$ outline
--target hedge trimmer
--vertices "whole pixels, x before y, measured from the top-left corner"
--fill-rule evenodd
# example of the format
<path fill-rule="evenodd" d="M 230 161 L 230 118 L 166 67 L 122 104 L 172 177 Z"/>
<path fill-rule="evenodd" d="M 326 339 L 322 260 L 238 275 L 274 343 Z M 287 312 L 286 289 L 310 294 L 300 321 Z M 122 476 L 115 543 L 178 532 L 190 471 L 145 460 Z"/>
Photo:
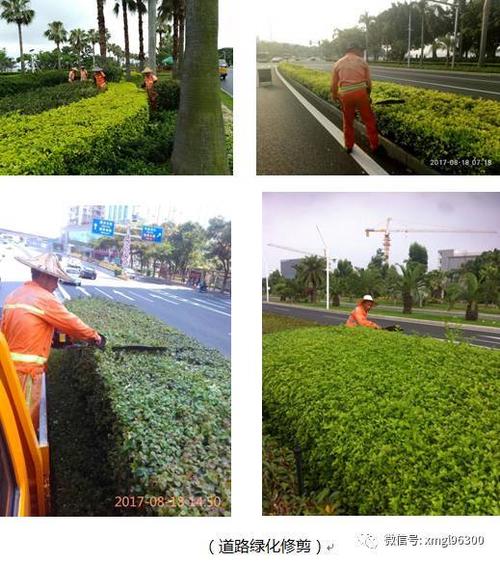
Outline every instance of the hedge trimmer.
<path fill-rule="evenodd" d="M 107 338 L 102 334 L 100 334 L 101 340 L 100 344 L 85 342 L 76 342 L 66 334 L 56 331 L 54 334 L 52 344 L 52 348 L 57 349 L 75 349 L 80 350 L 92 348 L 105 349 L 107 345 Z M 156 346 L 137 344 L 130 344 L 128 345 L 114 345 L 110 347 L 113 352 L 125 351 L 152 352 L 165 351 L 170 350 L 164 346 Z"/>

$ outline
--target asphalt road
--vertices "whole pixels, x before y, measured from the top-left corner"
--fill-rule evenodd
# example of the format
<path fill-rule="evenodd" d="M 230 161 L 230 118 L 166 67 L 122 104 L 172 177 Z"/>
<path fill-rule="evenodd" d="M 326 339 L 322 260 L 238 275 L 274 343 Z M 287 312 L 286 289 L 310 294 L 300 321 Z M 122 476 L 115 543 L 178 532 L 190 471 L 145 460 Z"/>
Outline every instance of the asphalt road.
<path fill-rule="evenodd" d="M 259 86 L 257 90 L 257 174 L 262 175 L 326 175 L 401 174 L 409 173 L 402 166 L 387 158 L 373 157 L 368 147 L 358 138 L 353 154 L 349 155 L 344 150 L 341 129 L 341 119 L 329 104 L 317 98 L 299 85 L 293 84 L 294 88 L 319 115 L 327 126 L 336 128 L 340 139 L 334 137 L 327 129 L 304 105 L 284 83 L 273 67 L 272 72 L 272 84 Z"/>
<path fill-rule="evenodd" d="M 500 100 L 500 73 L 480 73 L 470 72 L 421 70 L 416 68 L 392 68 L 384 66 L 370 65 L 373 80 L 390 82 L 423 88 L 459 94 L 496 100 Z M 334 63 L 327 62 L 302 60 L 296 63 L 307 67 L 330 72 Z"/>
<path fill-rule="evenodd" d="M 229 67 L 227 76 L 225 80 L 221 80 L 221 86 L 222 90 L 223 90 L 231 96 L 233 96 L 233 69 Z"/>
<path fill-rule="evenodd" d="M 348 313 L 323 311 L 319 310 L 267 303 L 263 303 L 263 312 L 285 315 L 297 318 L 311 320 L 323 325 L 339 325 L 344 324 L 348 316 Z M 444 327 L 431 324 L 425 321 L 416 321 L 408 322 L 403 319 L 396 318 L 380 320 L 376 315 L 369 316 L 382 327 L 397 324 L 407 333 L 415 333 L 429 336 L 440 339 L 445 339 L 445 331 Z M 492 329 L 491 330 L 479 328 L 477 330 L 465 329 L 461 329 L 460 332 L 464 339 L 472 344 L 490 348 L 500 349 L 500 331 Z"/>
<path fill-rule="evenodd" d="M 200 293 L 194 289 L 183 286 L 142 282 L 137 280 L 121 280 L 99 271 L 96 280 L 82 280 L 81 288 L 61 283 L 55 293 L 61 302 L 76 299 L 95 297 L 107 299 L 131 305 L 157 318 L 166 324 L 177 329 L 208 347 L 217 349 L 229 359 L 231 351 L 231 302 L 229 297 L 210 293 Z M 6 297 L 11 291 L 29 278 L 29 269 L 12 259 L 16 252 L 12 252 L 0 264 L 0 309 Z"/>

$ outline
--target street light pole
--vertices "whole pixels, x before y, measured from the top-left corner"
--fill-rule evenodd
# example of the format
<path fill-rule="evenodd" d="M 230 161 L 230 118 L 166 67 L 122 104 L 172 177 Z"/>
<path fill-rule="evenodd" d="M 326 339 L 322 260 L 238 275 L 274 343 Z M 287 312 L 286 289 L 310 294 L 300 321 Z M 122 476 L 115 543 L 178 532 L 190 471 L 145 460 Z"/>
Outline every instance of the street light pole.
<path fill-rule="evenodd" d="M 459 2 L 460 1 L 456 0 L 455 7 L 455 13 L 454 34 L 454 46 L 453 51 L 451 68 L 454 69 L 455 65 L 456 58 L 457 44 L 458 24 L 459 20 Z"/>
<path fill-rule="evenodd" d="M 480 49 L 478 61 L 478 66 L 482 66 L 484 60 L 486 49 L 488 26 L 491 5 L 489 0 L 484 0 L 482 20 L 481 36 L 480 45 Z"/>
<path fill-rule="evenodd" d="M 324 250 L 326 265 L 326 309 L 329 310 L 330 306 L 330 278 L 329 280 L 330 273 L 330 269 L 328 248 L 322 235 L 318 225 L 316 225 L 317 230 L 324 246 Z"/>
<path fill-rule="evenodd" d="M 408 59 L 407 63 L 409 69 L 411 65 L 411 45 L 412 25 L 412 3 L 410 3 L 409 6 L 409 13 L 408 34 Z"/>

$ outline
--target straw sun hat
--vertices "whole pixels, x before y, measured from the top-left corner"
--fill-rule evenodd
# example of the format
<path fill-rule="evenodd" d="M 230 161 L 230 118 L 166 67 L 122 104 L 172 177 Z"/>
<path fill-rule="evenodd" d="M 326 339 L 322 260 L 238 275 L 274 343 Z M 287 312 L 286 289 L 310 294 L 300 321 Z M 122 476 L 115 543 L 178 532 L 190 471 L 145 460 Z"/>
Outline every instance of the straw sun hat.
<path fill-rule="evenodd" d="M 47 253 L 31 258 L 16 257 L 17 261 L 30 268 L 65 281 L 72 281 L 72 279 L 62 268 L 56 255 L 52 253 Z"/>

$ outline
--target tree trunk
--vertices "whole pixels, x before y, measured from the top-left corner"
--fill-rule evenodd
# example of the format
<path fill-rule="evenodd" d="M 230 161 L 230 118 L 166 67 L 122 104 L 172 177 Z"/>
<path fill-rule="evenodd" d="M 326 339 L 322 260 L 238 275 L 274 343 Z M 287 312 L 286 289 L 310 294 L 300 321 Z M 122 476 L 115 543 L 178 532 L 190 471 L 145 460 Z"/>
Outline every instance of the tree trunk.
<path fill-rule="evenodd" d="M 122 0 L 122 5 L 123 19 L 124 29 L 125 51 L 126 80 L 130 80 L 130 55 L 129 38 L 128 17 L 128 13 L 127 6 L 125 0 Z"/>
<path fill-rule="evenodd" d="M 477 301 L 473 300 L 472 301 L 468 301 L 467 304 L 466 310 L 465 319 L 470 321 L 474 321 L 478 320 L 478 306 Z"/>
<path fill-rule="evenodd" d="M 157 22 L 156 5 L 157 4 L 156 0 L 148 0 L 148 62 L 152 70 L 156 72 L 156 26 Z"/>
<path fill-rule="evenodd" d="M 181 85 L 181 95 L 172 160 L 174 174 L 228 174 L 223 121 L 220 97 L 220 82 L 218 71 L 218 0 L 186 0 L 186 44 Z"/>
<path fill-rule="evenodd" d="M 143 21 L 143 14 L 141 10 L 142 9 L 138 9 L 138 22 L 139 44 L 139 67 L 141 71 L 144 69 L 145 54 L 144 49 L 144 44 Z"/>
<path fill-rule="evenodd" d="M 410 314 L 412 313 L 413 301 L 413 299 L 411 293 L 404 293 L 403 296 L 403 313 Z"/>
<path fill-rule="evenodd" d="M 97 0 L 97 5 L 99 40 L 100 51 L 100 55 L 102 59 L 101 64 L 104 63 L 107 55 L 106 50 L 106 32 L 104 12 L 104 0 Z"/>
<path fill-rule="evenodd" d="M 332 306 L 337 307 L 341 306 L 340 305 L 340 296 L 338 293 L 334 293 L 332 296 Z"/>
<path fill-rule="evenodd" d="M 25 70 L 24 56 L 23 49 L 22 29 L 21 24 L 18 23 L 18 32 L 20 51 L 21 71 L 24 72 Z"/>
<path fill-rule="evenodd" d="M 172 54 L 174 61 L 172 72 L 172 74 L 175 78 L 177 75 L 178 51 L 179 43 L 178 45 L 179 31 L 178 23 L 179 25 L 178 17 L 178 13 L 177 8 L 174 8 L 173 23 L 173 37 Z"/>
<path fill-rule="evenodd" d="M 185 7 L 184 0 L 181 0 L 179 8 L 179 36 L 178 55 L 177 72 L 181 75 L 182 71 L 182 67 L 184 55 L 185 35 Z"/>
<path fill-rule="evenodd" d="M 61 67 L 61 57 L 60 44 L 58 41 L 56 44 L 57 48 L 58 60 L 58 68 L 60 71 Z"/>

